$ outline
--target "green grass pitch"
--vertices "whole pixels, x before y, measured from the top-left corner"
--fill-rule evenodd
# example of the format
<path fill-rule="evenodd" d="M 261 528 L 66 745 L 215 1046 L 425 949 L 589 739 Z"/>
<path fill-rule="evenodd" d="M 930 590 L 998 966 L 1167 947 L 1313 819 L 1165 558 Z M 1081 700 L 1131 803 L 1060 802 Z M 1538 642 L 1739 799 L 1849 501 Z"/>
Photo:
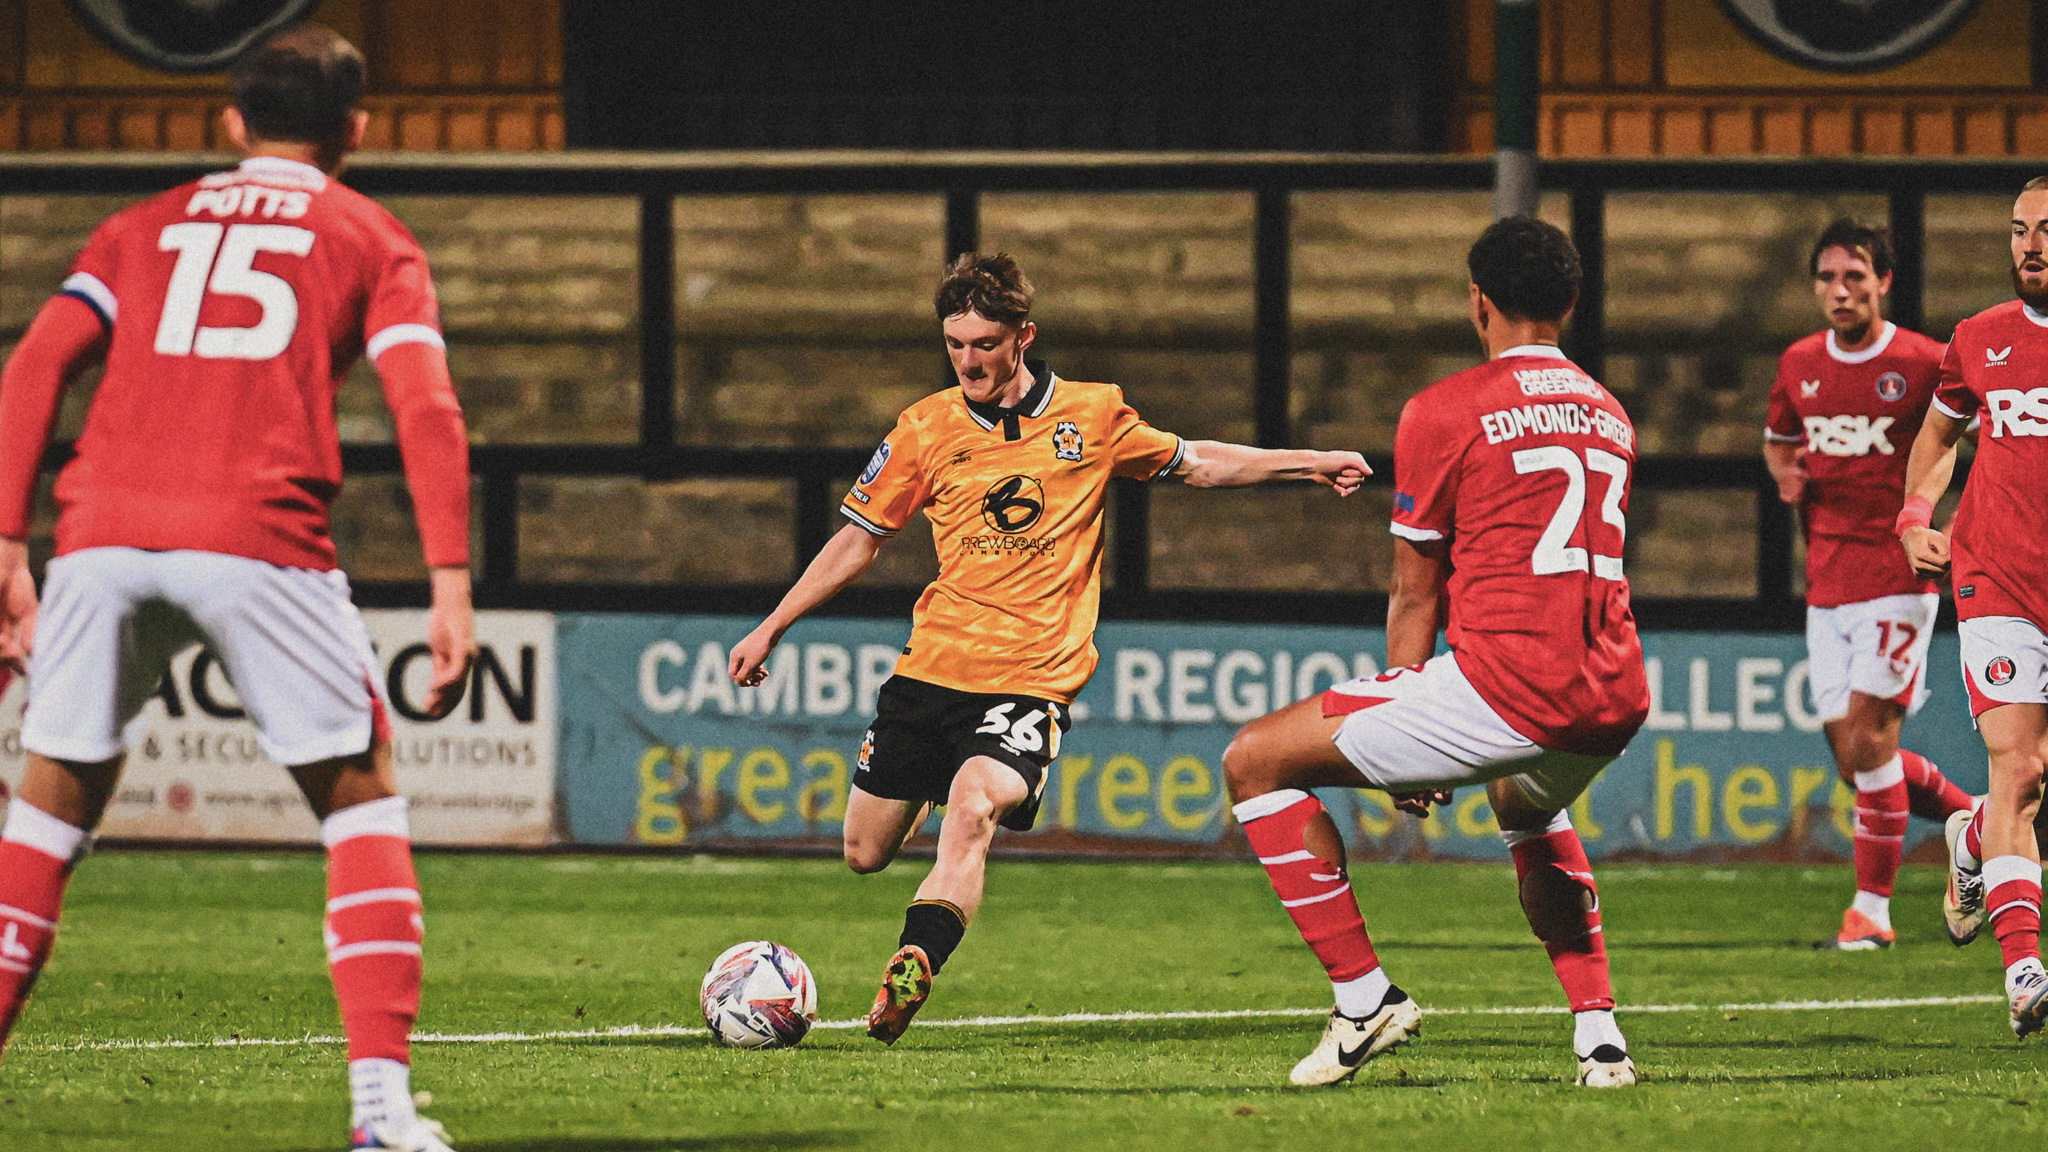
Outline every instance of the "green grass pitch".
<path fill-rule="evenodd" d="M 1351 1086 L 1290 1090 L 1284 1077 L 1321 1027 L 1309 1015 L 914 1028 L 893 1051 L 850 1029 L 820 1029 L 792 1052 L 736 1053 L 689 1034 L 421 1043 L 415 1075 L 463 1152 L 652 1152 L 716 1149 L 1433 1148 L 1987 1148 L 2048 1130 L 2047 1048 L 2011 1038 L 1997 1004 L 1785 1010 L 1723 1005 L 1989 995 L 2000 987 L 1995 943 L 1953 950 L 1939 932 L 1939 871 L 1906 868 L 1895 907 L 1902 945 L 1886 954 L 1834 955 L 1808 947 L 1834 927 L 1851 882 L 1847 867 L 1620 865 L 1603 869 L 1603 900 L 1625 1026 L 1646 1081 L 1634 1090 L 1596 1093 L 1574 1087 L 1568 1018 L 1560 1014 L 1482 1015 L 1472 1009 L 1558 1005 L 1561 996 L 1515 905 L 1511 871 L 1484 865 L 1360 866 L 1354 877 L 1390 975 L 1434 1011 L 1420 1042 L 1368 1066 Z M 0 1071 L 0 1148 L 98 1152 L 208 1148 L 285 1152 L 343 1147 L 345 1072 L 320 952 L 321 860 L 316 856 L 108 852 L 86 863 L 72 885 L 62 941 Z M 709 959 L 734 941 L 769 936 L 797 948 L 817 973 L 826 1021 L 863 1013 L 923 863 L 862 879 L 825 860 L 428 856 L 419 863 L 428 902 L 428 989 L 421 1031 L 442 1034 L 580 1032 L 696 1023 L 696 986 Z M 981 918 L 937 985 L 924 1019 L 1323 1007 L 1328 985 L 1251 864 L 998 863 Z M 120 1043 L 234 1038 L 304 1040 L 276 1046 L 122 1047 Z M 1630 1014 L 1630 1004 L 1700 1007 Z"/>

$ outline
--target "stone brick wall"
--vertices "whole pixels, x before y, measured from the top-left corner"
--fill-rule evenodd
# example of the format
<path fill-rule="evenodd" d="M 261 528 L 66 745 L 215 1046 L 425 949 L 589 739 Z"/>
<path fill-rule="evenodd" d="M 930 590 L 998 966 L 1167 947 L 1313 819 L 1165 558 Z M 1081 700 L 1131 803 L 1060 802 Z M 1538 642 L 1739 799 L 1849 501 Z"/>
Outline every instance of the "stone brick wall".
<path fill-rule="evenodd" d="M 936 196 L 688 197 L 675 204 L 680 440 L 693 446 L 867 446 L 885 435 L 899 410 L 945 380 L 928 297 L 942 262 L 943 204 Z M 1066 377 L 1116 380 L 1153 423 L 1196 438 L 1243 440 L 1251 436 L 1252 202 L 1246 194 L 989 195 L 982 204 L 984 247 L 1015 253 L 1039 287 L 1040 352 Z M 454 371 L 476 443 L 626 443 L 637 439 L 636 204 L 628 198 L 394 198 L 389 206 L 422 240 L 436 269 Z M 1882 219 L 1881 197 L 1615 195 L 1608 216 L 1609 383 L 1637 419 L 1646 453 L 1754 452 L 1777 351 L 1819 322 L 1804 266 L 1809 239 L 1836 213 Z M 1315 193 L 1296 198 L 1294 411 L 1302 443 L 1386 453 L 1402 403 L 1425 383 L 1475 363 L 1461 253 L 1490 215 L 1484 195 Z M 784 482 L 701 480 L 666 485 L 575 478 L 530 480 L 521 492 L 521 574 L 528 579 L 778 582 L 790 575 L 794 489 Z M 1328 589 L 1383 586 L 1390 557 L 1383 490 L 1340 504 L 1321 491 L 1196 492 L 1169 485 L 1154 494 L 1153 577 L 1159 586 Z M 1632 510 L 1630 570 L 1642 595 L 1749 595 L 1754 587 L 1754 500 L 1746 493 L 1643 493 Z M 93 225 L 123 202 L 101 197 L 0 197 L 0 348 L 12 345 Z M 1932 335 L 2005 294 L 2002 197 L 1930 197 L 1928 305 Z M 367 477 L 352 482 L 337 508 L 336 537 L 358 579 L 414 579 L 420 568 L 402 481 Z M 339 398 L 344 436 L 374 442 L 391 435 L 374 374 L 359 366 Z M 906 533 L 865 579 L 908 585 L 931 578 L 929 544 Z M 66 402 L 64 432 L 78 428 L 91 380 Z M 1564 224 L 1565 201 L 1551 196 L 1542 213 Z"/>

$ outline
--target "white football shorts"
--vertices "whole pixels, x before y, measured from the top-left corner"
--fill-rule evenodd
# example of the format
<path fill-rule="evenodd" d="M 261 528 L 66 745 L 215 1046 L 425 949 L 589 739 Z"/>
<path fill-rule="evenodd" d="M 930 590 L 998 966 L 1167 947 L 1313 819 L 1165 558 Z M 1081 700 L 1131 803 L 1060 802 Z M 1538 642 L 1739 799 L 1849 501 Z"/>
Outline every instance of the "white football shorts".
<path fill-rule="evenodd" d="M 1994 706 L 2012 703 L 2048 703 L 2048 637 L 2037 623 L 2024 617 L 1992 616 L 1958 621 L 1960 659 L 1973 719 Z"/>
<path fill-rule="evenodd" d="M 1817 717 L 1825 723 L 1847 716 L 1852 691 L 1896 702 L 1912 716 L 1931 695 L 1926 682 L 1926 665 L 1941 597 L 1934 593 L 1907 593 L 1825 608 L 1807 608 L 1807 644 L 1809 655 L 1809 686 Z"/>
<path fill-rule="evenodd" d="M 1456 788 L 1512 777 L 1534 803 L 1559 810 L 1569 806 L 1614 757 L 1556 751 L 1539 746 L 1511 728 L 1471 685 L 1452 653 L 1441 653 L 1418 668 L 1397 668 L 1376 677 L 1363 677 L 1333 686 L 1324 696 L 1325 715 L 1346 714 L 1333 742 L 1371 786 L 1393 792 Z"/>
<path fill-rule="evenodd" d="M 101 546 L 70 553 L 49 562 L 29 667 L 29 697 L 22 738 L 29 751 L 77 763 L 106 761 L 124 750 L 122 730 L 154 692 L 171 657 L 192 642 L 204 642 L 214 651 L 255 727 L 263 754 L 288 767 L 365 752 L 385 725 L 375 657 L 343 572 L 281 567 L 253 559 L 200 551 L 152 551 Z"/>

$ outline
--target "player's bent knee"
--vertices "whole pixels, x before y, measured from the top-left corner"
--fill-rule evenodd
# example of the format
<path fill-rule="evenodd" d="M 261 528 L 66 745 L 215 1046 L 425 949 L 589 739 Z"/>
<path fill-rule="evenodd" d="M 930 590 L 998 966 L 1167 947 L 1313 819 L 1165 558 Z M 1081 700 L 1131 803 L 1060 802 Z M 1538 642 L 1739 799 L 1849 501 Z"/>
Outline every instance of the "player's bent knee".
<path fill-rule="evenodd" d="M 885 846 L 860 843 L 848 839 L 843 846 L 844 861 L 852 872 L 862 875 L 871 874 L 884 870 L 892 861 L 893 855 Z"/>
<path fill-rule="evenodd" d="M 1533 869 L 1521 880 L 1520 901 L 1533 933 L 1543 943 L 1565 943 L 1587 936 L 1586 913 L 1598 909 L 1597 890 L 1554 864 Z"/>
<path fill-rule="evenodd" d="M 1233 799 L 1240 801 L 1275 790 L 1280 785 L 1274 781 L 1271 760 L 1266 753 L 1269 741 L 1259 727 L 1260 721 L 1254 721 L 1239 730 L 1225 750 L 1222 761 L 1226 785 Z"/>

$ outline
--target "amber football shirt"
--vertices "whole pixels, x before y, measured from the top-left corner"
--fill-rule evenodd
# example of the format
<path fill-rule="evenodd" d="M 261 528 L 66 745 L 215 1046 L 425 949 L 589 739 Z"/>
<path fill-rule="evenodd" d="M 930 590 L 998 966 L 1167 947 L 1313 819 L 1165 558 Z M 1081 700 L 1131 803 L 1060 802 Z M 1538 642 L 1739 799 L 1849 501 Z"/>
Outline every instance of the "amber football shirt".
<path fill-rule="evenodd" d="M 1116 475 L 1150 480 L 1173 470 L 1185 453 L 1181 438 L 1147 426 L 1114 385 L 1057 379 L 1042 363 L 1031 362 L 1034 388 L 1012 410 L 971 402 L 956 385 L 907 408 L 842 503 L 842 511 L 854 524 L 882 536 L 894 535 L 921 510 L 932 524 L 941 572 L 915 605 L 912 634 L 896 673 L 962 691 L 1026 694 L 1069 703 L 1091 677 L 1099 658 L 1091 638 L 1098 618 L 1103 513 L 1109 482 Z"/>

